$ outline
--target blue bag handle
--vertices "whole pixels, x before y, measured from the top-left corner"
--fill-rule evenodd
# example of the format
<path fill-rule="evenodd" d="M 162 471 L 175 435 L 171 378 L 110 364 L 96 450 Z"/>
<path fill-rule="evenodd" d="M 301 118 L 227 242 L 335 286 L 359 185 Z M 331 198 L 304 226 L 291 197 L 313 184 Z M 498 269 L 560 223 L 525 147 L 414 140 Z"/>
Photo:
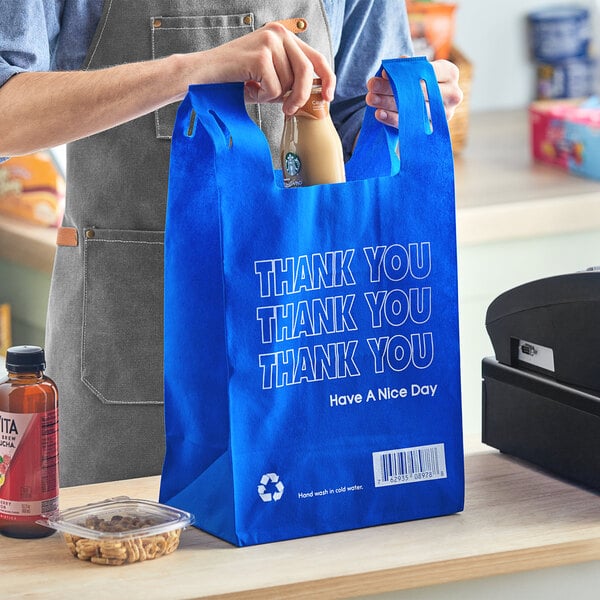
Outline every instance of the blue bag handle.
<path fill-rule="evenodd" d="M 378 74 L 384 69 L 388 75 L 398 108 L 399 118 L 398 129 L 380 123 L 375 117 L 374 109 L 367 106 L 359 138 L 351 159 L 346 166 L 347 180 L 356 180 L 396 175 L 400 172 L 407 176 L 416 169 L 430 168 L 434 171 L 441 162 L 451 160 L 451 149 L 447 122 L 441 94 L 433 68 L 424 56 L 398 59 L 384 60 Z M 231 168 L 236 170 L 228 176 L 250 181 L 275 182 L 268 143 L 264 135 L 247 114 L 244 104 L 244 88 L 242 83 L 192 85 L 180 106 L 173 134 L 174 140 L 201 145 L 201 149 L 195 151 L 196 158 L 209 152 L 221 161 L 231 161 Z M 426 85 L 429 100 L 431 127 L 422 90 L 421 81 Z M 401 161 L 395 150 L 399 145 Z M 388 148 L 386 153 L 376 149 Z M 198 127 L 204 135 L 197 135 Z"/>
<path fill-rule="evenodd" d="M 179 107 L 173 133 L 173 143 L 177 143 L 180 154 L 188 154 L 195 164 L 189 172 L 194 173 L 198 171 L 198 162 L 204 163 L 204 167 L 216 172 L 215 161 L 219 161 L 220 171 L 224 173 L 229 166 L 221 163 L 231 161 L 234 171 L 229 171 L 226 176 L 242 180 L 267 182 L 274 179 L 270 151 L 266 137 L 248 115 L 244 102 L 244 83 L 225 83 L 223 84 L 199 84 L 189 86 L 188 93 Z M 188 153 L 186 146 L 190 146 Z"/>
<path fill-rule="evenodd" d="M 366 106 L 362 127 L 352 156 L 346 167 L 347 179 L 363 179 L 397 174 L 399 170 L 408 175 L 415 170 L 430 167 L 434 170 L 441 160 L 451 160 L 451 150 L 448 127 L 443 102 L 436 75 L 430 62 L 424 56 L 398 59 L 383 60 L 377 75 L 381 76 L 383 69 L 387 73 L 397 105 L 399 120 L 398 129 L 383 124 L 375 118 L 375 108 Z M 431 123 L 429 120 L 421 82 L 425 84 L 428 94 Z M 387 146 L 387 154 L 373 150 Z M 398 158 L 396 147 L 399 147 L 401 162 Z"/>

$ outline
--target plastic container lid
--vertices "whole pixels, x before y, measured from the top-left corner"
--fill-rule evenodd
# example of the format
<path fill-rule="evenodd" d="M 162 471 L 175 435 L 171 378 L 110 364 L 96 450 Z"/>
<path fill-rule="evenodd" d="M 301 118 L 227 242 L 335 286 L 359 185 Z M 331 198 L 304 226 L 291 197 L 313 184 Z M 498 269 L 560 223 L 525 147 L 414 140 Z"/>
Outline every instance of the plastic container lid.
<path fill-rule="evenodd" d="M 103 501 L 69 509 L 48 517 L 43 523 L 48 526 L 61 532 L 92 540 L 115 539 L 127 539 L 159 535 L 177 529 L 183 529 L 194 522 L 193 514 L 156 502 L 125 497 L 118 497 Z"/>

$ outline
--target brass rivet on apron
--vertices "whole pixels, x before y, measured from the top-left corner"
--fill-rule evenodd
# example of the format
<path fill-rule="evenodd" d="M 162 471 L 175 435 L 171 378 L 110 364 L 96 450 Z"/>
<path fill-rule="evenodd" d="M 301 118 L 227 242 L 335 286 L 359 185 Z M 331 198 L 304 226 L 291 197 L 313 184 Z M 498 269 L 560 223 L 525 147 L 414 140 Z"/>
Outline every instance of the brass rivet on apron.
<path fill-rule="evenodd" d="M 153 27 L 156 28 L 160 28 L 162 24 L 162 23 L 161 19 L 154 19 L 153 23 Z"/>
<path fill-rule="evenodd" d="M 244 24 L 249 25 L 252 23 L 252 19 L 251 15 L 246 15 L 245 17 L 244 15 L 243 22 Z"/>
<path fill-rule="evenodd" d="M 297 21 L 296 25 L 299 31 L 300 30 L 304 30 L 306 27 L 306 21 L 302 19 L 301 19 Z"/>
<path fill-rule="evenodd" d="M 86 238 L 90 239 L 95 237 L 95 231 L 92 229 L 87 229 L 85 232 L 85 234 Z"/>

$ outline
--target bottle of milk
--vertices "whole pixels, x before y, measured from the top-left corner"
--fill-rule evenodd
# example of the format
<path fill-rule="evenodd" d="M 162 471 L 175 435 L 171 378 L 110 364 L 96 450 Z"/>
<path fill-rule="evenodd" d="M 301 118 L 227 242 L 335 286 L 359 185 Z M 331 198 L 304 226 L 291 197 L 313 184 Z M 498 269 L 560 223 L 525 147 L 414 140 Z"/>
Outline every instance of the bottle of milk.
<path fill-rule="evenodd" d="M 284 183 L 285 187 L 295 187 L 344 182 L 345 178 L 342 144 L 330 116 L 329 103 L 323 100 L 321 78 L 314 79 L 310 97 L 306 104 L 293 115 L 286 115 L 281 145 L 281 160 Z"/>

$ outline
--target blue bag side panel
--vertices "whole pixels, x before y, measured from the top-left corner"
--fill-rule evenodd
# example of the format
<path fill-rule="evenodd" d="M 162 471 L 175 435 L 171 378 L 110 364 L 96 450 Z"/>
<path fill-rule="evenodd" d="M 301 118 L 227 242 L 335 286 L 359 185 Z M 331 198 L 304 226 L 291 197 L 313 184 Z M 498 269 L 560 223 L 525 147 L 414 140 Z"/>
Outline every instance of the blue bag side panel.
<path fill-rule="evenodd" d="M 229 366 L 225 341 L 226 331 L 222 266 L 223 260 L 220 196 L 222 188 L 243 203 L 246 188 L 254 183 L 256 176 L 274 182 L 267 140 L 243 109 L 243 86 L 239 84 L 191 86 L 178 111 L 172 140 L 165 240 L 165 322 L 164 355 L 166 452 L 161 481 L 160 500 L 194 512 L 211 504 L 211 499 L 220 498 L 219 508 L 198 518 L 209 531 L 221 532 L 222 537 L 235 544 L 235 513 L 230 445 L 230 432 L 228 396 Z M 244 162 L 251 176 L 245 181 L 228 181 L 227 173 L 238 168 L 238 161 Z M 225 121 L 231 126 L 231 131 L 246 130 L 246 135 L 234 141 Z M 196 511 L 189 503 L 189 498 L 196 498 Z M 219 468 L 225 472 L 217 476 Z M 236 153 L 231 152 L 234 142 Z"/>
<path fill-rule="evenodd" d="M 165 239 L 165 311 L 164 345 L 166 453 L 161 482 L 160 499 L 167 503 L 194 481 L 229 450 L 229 412 L 227 402 L 222 401 L 227 395 L 227 358 L 223 332 L 225 326 L 220 261 L 222 257 L 219 205 L 214 200 L 219 194 L 214 164 L 223 145 L 215 119 L 200 119 L 189 94 L 180 106 L 174 128 L 171 155 Z M 202 185 L 190 185 L 190 181 L 199 181 Z M 196 217 L 202 214 L 202 224 Z"/>
<path fill-rule="evenodd" d="M 166 501 L 170 505 L 186 510 L 194 515 L 198 525 L 201 524 L 203 530 L 236 545 L 240 545 L 233 516 L 235 512 L 233 491 L 233 484 L 230 453 L 227 452 L 217 459 L 209 466 L 194 480 L 188 483 L 182 490 L 160 502 Z M 197 448 L 198 456 L 202 456 L 202 448 Z M 181 462 L 188 465 L 193 463 L 187 462 Z"/>

